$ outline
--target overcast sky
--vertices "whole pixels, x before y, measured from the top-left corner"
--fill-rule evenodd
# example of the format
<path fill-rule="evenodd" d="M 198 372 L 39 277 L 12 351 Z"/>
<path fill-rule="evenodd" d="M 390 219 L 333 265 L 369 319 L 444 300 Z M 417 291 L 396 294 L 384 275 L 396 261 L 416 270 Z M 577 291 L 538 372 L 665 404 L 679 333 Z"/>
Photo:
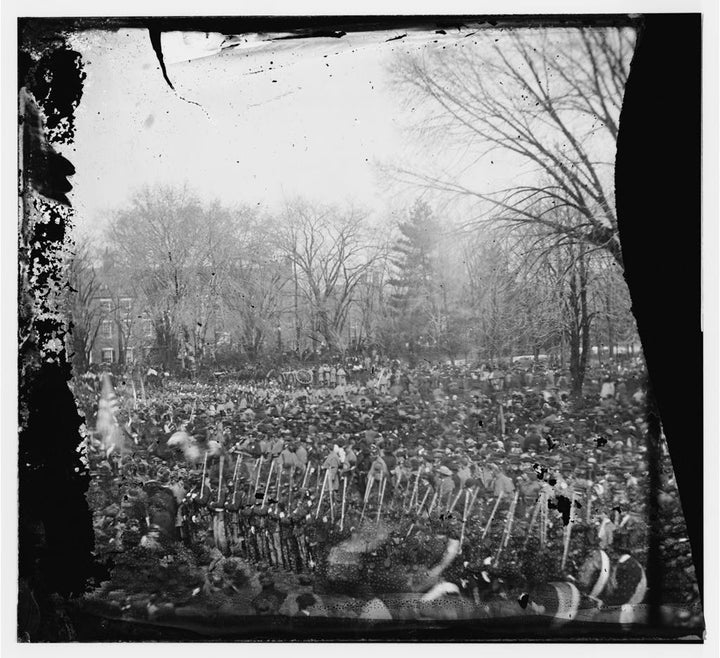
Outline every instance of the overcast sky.
<path fill-rule="evenodd" d="M 386 221 L 409 204 L 418 192 L 390 188 L 378 165 L 401 161 L 422 169 L 453 158 L 452 148 L 433 149 L 406 134 L 415 116 L 402 108 L 401 96 L 392 84 L 388 70 L 396 50 L 435 48 L 459 40 L 461 36 L 412 33 L 400 41 L 385 42 L 395 33 L 352 33 L 341 39 L 309 39 L 268 42 L 265 38 L 247 36 L 237 48 L 220 50 L 221 34 L 163 34 L 168 75 L 176 91 L 165 83 L 145 30 L 123 30 L 114 32 L 87 32 L 76 35 L 73 45 L 82 53 L 87 77 L 77 116 L 76 142 L 71 149 L 62 149 L 76 166 L 72 201 L 78 212 L 76 223 L 81 230 L 97 232 L 104 226 L 111 211 L 124 205 L 134 189 L 152 183 L 188 184 L 206 199 L 216 198 L 227 204 L 252 203 L 276 210 L 284 199 L 300 195 L 323 202 L 353 201 L 369 208 L 379 220 Z M 501 171 L 497 159 L 482 176 L 499 184 L 514 174 L 511 170 Z"/>

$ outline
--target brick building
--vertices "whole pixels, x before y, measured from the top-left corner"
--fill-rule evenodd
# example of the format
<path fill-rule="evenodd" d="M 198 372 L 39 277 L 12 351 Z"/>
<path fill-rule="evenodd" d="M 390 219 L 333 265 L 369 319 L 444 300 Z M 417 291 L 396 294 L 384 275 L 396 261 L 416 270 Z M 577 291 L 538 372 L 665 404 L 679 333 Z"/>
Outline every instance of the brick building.
<path fill-rule="evenodd" d="M 132 295 L 118 291 L 114 291 L 107 283 L 103 283 L 92 302 L 99 310 L 100 323 L 90 356 L 90 364 L 108 363 L 131 364 L 145 359 L 154 346 L 154 335 L 153 328 L 147 313 L 142 309 Z"/>

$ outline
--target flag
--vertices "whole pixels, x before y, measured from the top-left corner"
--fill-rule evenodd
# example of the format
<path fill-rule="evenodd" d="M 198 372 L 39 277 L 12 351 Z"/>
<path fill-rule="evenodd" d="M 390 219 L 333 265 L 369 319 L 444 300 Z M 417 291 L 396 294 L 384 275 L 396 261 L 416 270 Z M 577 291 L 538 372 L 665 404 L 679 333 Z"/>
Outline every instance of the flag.
<path fill-rule="evenodd" d="M 104 373 L 101 393 L 98 405 L 98 410 L 96 424 L 96 430 L 100 437 L 102 447 L 108 455 L 114 452 L 120 452 L 124 450 L 125 436 L 117 419 L 117 413 L 120 407 L 119 401 L 115 393 L 109 373 Z"/>

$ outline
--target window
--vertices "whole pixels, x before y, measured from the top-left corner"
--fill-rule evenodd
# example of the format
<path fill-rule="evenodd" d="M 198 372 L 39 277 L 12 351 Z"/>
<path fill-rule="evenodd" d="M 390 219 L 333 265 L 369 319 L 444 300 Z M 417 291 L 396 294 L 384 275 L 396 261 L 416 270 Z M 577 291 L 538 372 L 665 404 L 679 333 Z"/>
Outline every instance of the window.
<path fill-rule="evenodd" d="M 105 320 L 101 324 L 100 331 L 101 337 L 106 338 L 113 338 L 113 322 Z"/>
<path fill-rule="evenodd" d="M 106 348 L 102 350 L 102 363 L 112 363 L 114 360 L 114 348 Z"/>
<path fill-rule="evenodd" d="M 101 311 L 104 315 L 109 315 L 112 311 L 112 300 L 106 298 L 104 299 L 100 299 L 99 303 Z"/>
<path fill-rule="evenodd" d="M 120 298 L 120 309 L 123 314 L 130 314 L 132 309 L 132 298 Z"/>
<path fill-rule="evenodd" d="M 127 347 L 125 353 L 125 359 L 126 363 L 133 363 L 134 361 L 134 348 L 130 347 Z"/>

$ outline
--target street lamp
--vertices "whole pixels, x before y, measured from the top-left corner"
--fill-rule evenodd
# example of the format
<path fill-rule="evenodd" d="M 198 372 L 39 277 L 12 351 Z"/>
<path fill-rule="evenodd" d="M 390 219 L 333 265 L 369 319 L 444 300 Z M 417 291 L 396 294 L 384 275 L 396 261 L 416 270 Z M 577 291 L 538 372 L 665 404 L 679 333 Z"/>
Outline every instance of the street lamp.
<path fill-rule="evenodd" d="M 278 348 L 279 352 L 282 352 L 282 346 L 281 327 L 278 323 L 277 330 Z"/>

